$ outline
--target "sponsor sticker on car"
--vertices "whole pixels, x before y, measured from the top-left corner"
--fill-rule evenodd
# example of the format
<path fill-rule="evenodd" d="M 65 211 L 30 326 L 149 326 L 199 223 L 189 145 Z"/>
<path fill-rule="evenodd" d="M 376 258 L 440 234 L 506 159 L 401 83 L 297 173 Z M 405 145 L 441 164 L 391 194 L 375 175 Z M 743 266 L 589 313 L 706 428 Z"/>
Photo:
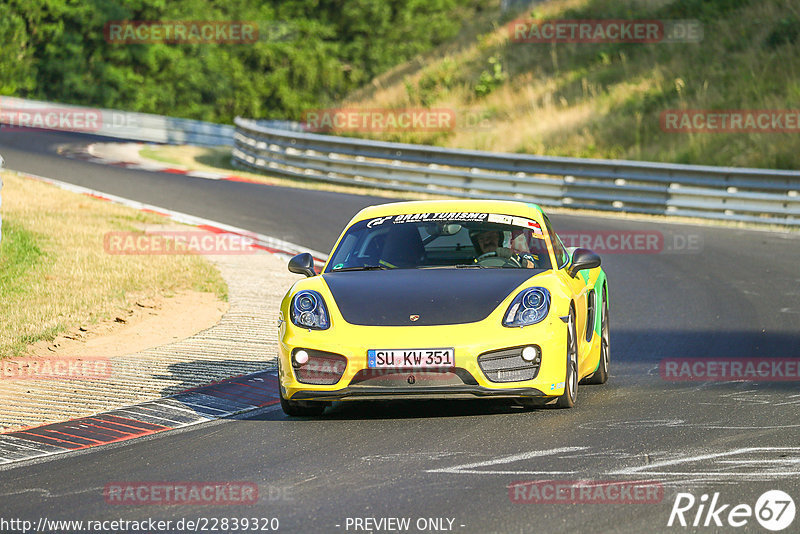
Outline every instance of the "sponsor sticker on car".
<path fill-rule="evenodd" d="M 371 220 L 367 223 L 367 227 L 370 228 L 381 225 L 390 221 L 394 224 L 429 222 L 455 222 L 459 223 L 474 222 L 481 222 L 487 219 L 488 213 L 460 212 L 430 212 L 426 213 L 401 214 L 379 217 Z"/>
<path fill-rule="evenodd" d="M 455 366 L 453 348 L 440 348 L 438 349 L 372 349 L 368 350 L 368 368 L 428 368 L 451 367 Z"/>
<path fill-rule="evenodd" d="M 480 213 L 452 212 L 450 213 L 421 213 L 394 215 L 379 217 L 371 220 L 367 223 L 367 227 L 371 228 L 390 222 L 394 224 L 425 222 L 452 222 L 459 223 L 480 222 L 484 221 L 488 222 L 508 225 L 530 229 L 532 233 L 538 236 L 542 236 L 543 232 L 540 224 L 536 221 L 528 218 L 498 214 Z"/>

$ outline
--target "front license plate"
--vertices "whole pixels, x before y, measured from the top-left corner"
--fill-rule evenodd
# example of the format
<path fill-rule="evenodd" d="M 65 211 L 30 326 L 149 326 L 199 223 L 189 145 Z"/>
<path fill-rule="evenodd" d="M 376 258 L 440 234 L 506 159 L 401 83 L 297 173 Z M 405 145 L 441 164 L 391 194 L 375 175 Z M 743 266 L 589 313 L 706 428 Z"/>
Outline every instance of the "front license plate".
<path fill-rule="evenodd" d="M 442 349 L 372 349 L 368 350 L 368 368 L 409 368 L 454 367 L 454 348 L 444 348 Z"/>

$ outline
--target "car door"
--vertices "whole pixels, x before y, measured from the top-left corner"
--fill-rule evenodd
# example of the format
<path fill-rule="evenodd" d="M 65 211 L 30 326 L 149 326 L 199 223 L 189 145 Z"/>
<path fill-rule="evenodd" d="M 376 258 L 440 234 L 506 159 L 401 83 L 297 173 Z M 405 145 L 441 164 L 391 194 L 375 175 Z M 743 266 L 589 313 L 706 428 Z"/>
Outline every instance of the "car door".
<path fill-rule="evenodd" d="M 576 308 L 576 334 L 578 342 L 578 370 L 585 368 L 585 361 L 589 354 L 586 338 L 587 330 L 588 290 L 583 276 L 579 274 L 573 279 L 567 272 L 567 268 L 570 264 L 571 257 L 560 238 L 553 229 L 549 220 L 545 214 L 544 220 L 550 241 L 553 247 L 556 263 L 555 270 L 564 285 L 568 289 Z"/>

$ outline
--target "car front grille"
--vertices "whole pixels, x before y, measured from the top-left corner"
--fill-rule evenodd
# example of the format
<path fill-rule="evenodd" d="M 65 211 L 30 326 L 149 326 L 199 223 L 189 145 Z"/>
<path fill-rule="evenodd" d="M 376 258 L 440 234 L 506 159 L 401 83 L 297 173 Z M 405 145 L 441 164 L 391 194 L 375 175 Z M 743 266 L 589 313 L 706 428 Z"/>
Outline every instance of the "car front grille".
<path fill-rule="evenodd" d="M 332 385 L 337 383 L 344 373 L 347 366 L 347 359 L 343 356 L 333 353 L 308 349 L 304 349 L 309 355 L 309 359 L 307 363 L 299 368 L 295 367 L 293 370 L 298 382 L 315 385 Z"/>
<path fill-rule="evenodd" d="M 515 347 L 484 353 L 478 356 L 478 363 L 482 371 L 489 381 L 500 383 L 530 380 L 537 377 L 540 366 L 540 361 L 526 362 L 521 355 L 523 347 Z"/>
<path fill-rule="evenodd" d="M 353 386 L 388 387 L 394 388 L 399 387 L 450 386 L 477 385 L 476 381 L 469 372 L 461 368 L 431 369 L 410 368 L 376 369 L 364 369 L 355 374 L 349 385 Z"/>

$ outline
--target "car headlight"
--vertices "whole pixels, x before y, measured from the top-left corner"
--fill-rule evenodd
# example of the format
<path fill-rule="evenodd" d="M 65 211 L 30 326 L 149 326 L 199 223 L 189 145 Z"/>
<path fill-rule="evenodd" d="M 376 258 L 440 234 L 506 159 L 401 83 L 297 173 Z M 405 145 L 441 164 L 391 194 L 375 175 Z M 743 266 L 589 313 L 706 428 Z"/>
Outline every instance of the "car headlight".
<path fill-rule="evenodd" d="M 546 288 L 540 287 L 533 287 L 525 290 L 519 293 L 512 302 L 506 313 L 503 321 L 503 325 L 509 327 L 521 327 L 535 324 L 543 320 L 549 312 L 550 306 L 550 293 Z"/>
<path fill-rule="evenodd" d="M 297 293 L 293 298 L 291 306 L 291 317 L 293 324 L 300 327 L 309 329 L 324 330 L 328 328 L 330 323 L 328 313 L 324 301 L 319 293 L 315 291 L 304 290 Z"/>

